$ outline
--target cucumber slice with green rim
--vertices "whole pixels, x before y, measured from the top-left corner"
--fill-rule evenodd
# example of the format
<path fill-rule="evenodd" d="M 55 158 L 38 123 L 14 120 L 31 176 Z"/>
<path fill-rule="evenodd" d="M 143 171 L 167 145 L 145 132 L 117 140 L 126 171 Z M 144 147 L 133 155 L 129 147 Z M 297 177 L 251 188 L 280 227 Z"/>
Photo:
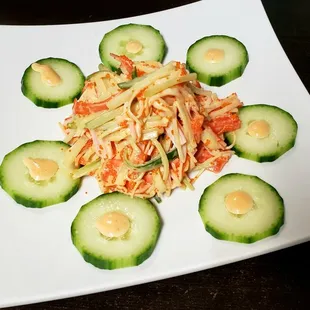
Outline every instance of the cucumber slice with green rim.
<path fill-rule="evenodd" d="M 250 175 L 236 173 L 232 173 L 223 176 L 205 189 L 200 199 L 199 206 L 199 214 L 206 230 L 214 237 L 221 240 L 243 243 L 253 243 L 278 233 L 284 224 L 285 212 L 283 199 L 274 187 L 258 177 Z"/>
<path fill-rule="evenodd" d="M 103 194 L 82 206 L 72 223 L 71 228 L 72 241 L 74 245 L 83 257 L 85 261 L 101 269 L 115 269 L 138 266 L 151 256 L 157 243 L 161 229 L 162 223 L 158 213 L 154 206 L 149 200 L 131 196 L 117 192 L 112 193 Z"/>
<path fill-rule="evenodd" d="M 64 153 L 70 146 L 61 141 L 56 141 L 36 140 L 34 141 L 25 143 L 19 146 L 7 154 L 5 156 L 0 167 L 0 185 L 17 203 L 29 208 L 41 208 L 67 201 L 78 191 L 81 183 L 80 179 L 73 179 L 71 175 L 71 170 L 63 164 Z M 52 161 L 47 164 L 57 164 L 57 171 L 48 179 L 35 180 L 29 169 L 23 162 L 25 158 L 37 159 Z M 48 167 L 41 165 L 41 173 L 46 173 L 46 168 L 51 169 L 51 166 Z"/>
<path fill-rule="evenodd" d="M 102 63 L 107 67 L 116 70 L 120 65 L 118 61 L 111 57 L 110 53 L 118 55 L 125 55 L 133 61 L 150 61 L 150 60 L 162 62 L 166 54 L 167 49 L 165 41 L 160 31 L 149 25 L 129 23 L 127 24 L 121 25 L 113 29 L 104 35 L 99 46 L 99 53 Z"/>
<path fill-rule="evenodd" d="M 41 65 L 49 66 L 42 69 L 50 68 L 52 71 L 47 72 L 47 74 L 53 74 L 52 79 L 55 72 L 58 76 L 56 78 L 57 82 L 52 84 L 47 82 L 50 77 L 46 75 L 46 70 L 42 73 L 35 71 L 31 65 L 26 69 L 22 77 L 21 84 L 21 88 L 23 95 L 33 102 L 37 106 L 45 108 L 58 108 L 73 103 L 74 99 L 80 95 L 84 86 L 85 77 L 80 68 L 75 64 L 65 59 L 49 57 L 51 58 L 47 58 L 38 60 L 34 63 Z"/>
<path fill-rule="evenodd" d="M 237 78 L 241 77 L 249 61 L 249 56 L 245 45 L 235 38 L 224 35 L 212 35 L 210 36 L 206 36 L 196 41 L 188 48 L 186 58 L 186 64 L 189 71 L 197 73 L 197 79 L 201 82 L 211 86 L 222 86 Z"/>
<path fill-rule="evenodd" d="M 297 123 L 291 114 L 278 107 L 264 104 L 258 104 L 254 105 L 244 106 L 239 109 L 239 117 L 241 121 L 241 128 L 233 132 L 225 133 L 225 138 L 228 144 L 235 142 L 233 149 L 236 155 L 243 158 L 258 162 L 270 162 L 274 161 L 294 147 L 297 135 L 298 129 Z"/>

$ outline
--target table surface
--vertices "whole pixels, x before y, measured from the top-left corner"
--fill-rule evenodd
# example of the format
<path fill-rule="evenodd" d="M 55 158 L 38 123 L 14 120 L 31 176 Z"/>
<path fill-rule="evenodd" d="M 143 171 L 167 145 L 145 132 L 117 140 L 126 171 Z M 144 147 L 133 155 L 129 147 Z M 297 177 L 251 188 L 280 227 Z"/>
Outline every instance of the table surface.
<path fill-rule="evenodd" d="M 286 249 L 239 262 L 195 273 L 141 285 L 100 293 L 78 297 L 30 305 L 8 308 L 18 310 L 35 309 L 46 310 L 57 309 L 61 310 L 70 309 L 105 309 L 207 309 L 270 309 L 309 309 L 310 277 L 309 259 L 306 254 L 310 249 L 310 242 Z M 15 1 L 1 3 L 0 24 L 50 24 L 98 21 L 131 16 L 159 11 L 196 1 L 173 0 L 148 2 L 138 1 L 129 1 L 116 8 L 107 9 L 106 1 L 93 1 L 92 6 L 88 4 L 81 6 L 67 2 L 60 7 L 46 3 L 46 8 L 22 3 L 17 13 Z M 263 4 L 273 27 L 286 53 L 309 93 L 310 91 L 310 0 L 262 0 Z"/>

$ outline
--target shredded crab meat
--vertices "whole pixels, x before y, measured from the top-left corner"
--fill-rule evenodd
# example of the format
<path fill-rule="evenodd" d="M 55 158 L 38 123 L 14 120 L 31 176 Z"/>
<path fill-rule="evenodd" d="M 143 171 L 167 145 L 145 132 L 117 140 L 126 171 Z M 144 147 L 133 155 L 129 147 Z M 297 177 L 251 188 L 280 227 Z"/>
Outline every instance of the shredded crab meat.
<path fill-rule="evenodd" d="M 100 190 L 104 193 L 119 191 L 129 195 L 144 198 L 164 195 L 169 196 L 175 188 L 192 188 L 197 179 L 203 176 L 203 172 L 216 173 L 221 171 L 232 155 L 235 142 L 227 146 L 222 131 L 226 128 L 233 132 L 239 128 L 238 109 L 243 105 L 236 93 L 222 99 L 211 91 L 203 88 L 192 73 L 187 72 L 185 64 L 173 60 L 166 65 L 150 61 L 127 61 L 125 67 L 119 67 L 124 71 L 120 73 L 112 72 L 106 68 L 86 81 L 81 96 L 75 100 L 72 114 L 65 118 L 59 125 L 64 135 L 64 140 L 71 145 L 74 155 L 67 154 L 67 160 L 75 163 L 77 175 L 80 175 L 79 169 L 83 168 L 83 175 L 93 176 L 97 179 Z M 128 89 L 119 88 L 119 83 L 133 80 L 129 73 L 134 71 L 143 79 L 134 80 Z M 115 55 L 115 59 L 126 60 L 123 55 Z M 197 176 L 190 178 L 191 173 L 198 170 Z"/>

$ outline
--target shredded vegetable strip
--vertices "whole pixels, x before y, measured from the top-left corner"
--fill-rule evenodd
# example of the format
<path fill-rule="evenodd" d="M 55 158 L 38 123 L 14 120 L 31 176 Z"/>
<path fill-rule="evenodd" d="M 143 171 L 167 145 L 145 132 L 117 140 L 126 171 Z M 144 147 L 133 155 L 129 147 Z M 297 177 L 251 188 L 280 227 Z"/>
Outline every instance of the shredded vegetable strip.
<path fill-rule="evenodd" d="M 88 141 L 88 138 L 84 136 L 82 136 L 66 151 L 64 161 L 65 165 L 69 167 L 71 166 L 71 164 L 75 162 L 75 157 L 78 156 L 79 153 Z"/>
<path fill-rule="evenodd" d="M 121 107 L 111 111 L 105 112 L 101 114 L 97 117 L 89 121 L 85 124 L 85 127 L 89 129 L 94 129 L 105 124 L 105 123 L 110 121 L 114 119 L 117 116 L 122 114 L 123 108 L 124 107 Z"/>
<path fill-rule="evenodd" d="M 168 177 L 169 171 L 169 162 L 166 154 L 165 151 L 162 146 L 156 139 L 152 139 L 152 142 L 154 145 L 158 150 L 162 160 L 163 169 L 164 171 L 163 176 L 163 180 L 166 181 Z"/>
<path fill-rule="evenodd" d="M 100 164 L 100 160 L 97 160 L 93 162 L 84 166 L 81 168 L 75 170 L 72 174 L 73 178 L 76 179 L 81 177 L 87 175 L 93 171 L 99 168 L 101 163 Z"/>
<path fill-rule="evenodd" d="M 231 145 L 225 147 L 226 150 L 232 149 L 234 146 L 236 142 L 236 136 L 235 132 L 232 132 L 233 138 L 233 143 L 232 141 Z"/>
<path fill-rule="evenodd" d="M 214 111 L 213 111 L 209 114 L 211 119 L 216 117 L 224 114 L 239 106 L 240 106 L 240 102 L 238 100 L 234 100 L 233 102 L 226 106 L 218 110 Z"/>
<path fill-rule="evenodd" d="M 172 78 L 161 84 L 158 84 L 154 86 L 147 88 L 149 89 L 145 92 L 145 96 L 148 97 L 152 96 L 162 91 L 178 84 L 196 79 L 197 75 L 195 73 L 191 73 L 185 76 Z"/>
<path fill-rule="evenodd" d="M 194 188 L 189 178 L 185 175 L 183 181 L 186 186 L 191 190 L 194 190 Z"/>
<path fill-rule="evenodd" d="M 184 132 L 186 136 L 189 149 L 192 150 L 195 148 L 195 142 L 194 137 L 190 124 L 190 118 L 187 110 L 184 104 L 184 100 L 177 100 L 176 103 L 176 107 L 177 107 L 180 114 L 180 117 L 183 123 L 183 128 L 187 128 L 186 129 Z"/>

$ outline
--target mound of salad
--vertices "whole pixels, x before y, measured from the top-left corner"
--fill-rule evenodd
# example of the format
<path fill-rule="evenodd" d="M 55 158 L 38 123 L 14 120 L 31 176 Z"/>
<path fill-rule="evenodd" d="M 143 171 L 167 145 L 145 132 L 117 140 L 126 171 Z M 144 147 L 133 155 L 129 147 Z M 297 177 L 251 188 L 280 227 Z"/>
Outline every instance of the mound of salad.
<path fill-rule="evenodd" d="M 134 61 L 124 55 L 111 54 L 120 64 L 119 70 L 115 72 L 100 64 L 98 71 L 88 77 L 81 95 L 74 100 L 72 112 L 60 125 L 65 136 L 64 141 L 71 146 L 66 155 L 66 161 L 75 165 L 73 177 L 78 178 L 86 175 L 95 177 L 103 193 L 119 192 L 144 198 L 167 196 L 176 188 L 193 188 L 193 184 L 205 170 L 217 173 L 221 171 L 233 154 L 232 148 L 234 143 L 227 145 L 224 140 L 224 133 L 234 131 L 240 128 L 241 122 L 238 116 L 238 110 L 243 104 L 235 92 L 222 100 L 214 93 L 201 87 L 196 74 L 188 72 L 185 64 L 173 60 L 165 65 L 155 61 Z"/>

